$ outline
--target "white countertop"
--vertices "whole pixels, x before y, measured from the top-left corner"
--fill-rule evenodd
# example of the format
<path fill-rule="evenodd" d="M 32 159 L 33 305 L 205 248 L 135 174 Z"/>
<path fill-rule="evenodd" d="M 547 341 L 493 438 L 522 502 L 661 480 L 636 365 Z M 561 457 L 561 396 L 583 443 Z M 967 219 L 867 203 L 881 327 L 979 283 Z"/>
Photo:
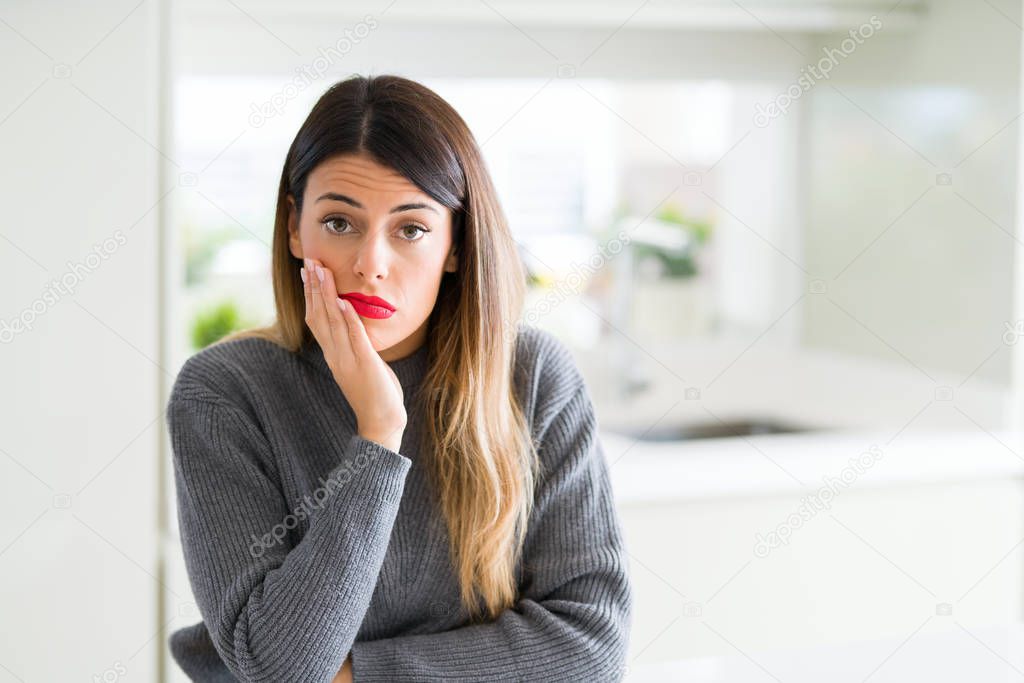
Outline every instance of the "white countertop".
<path fill-rule="evenodd" d="M 623 504 L 735 496 L 766 495 L 809 492 L 826 487 L 824 477 L 840 478 L 846 468 L 848 478 L 856 474 L 850 488 L 1024 476 L 1024 436 L 1008 432 L 987 432 L 977 429 L 966 431 L 934 432 L 906 431 L 893 438 L 895 433 L 860 431 L 765 435 L 670 442 L 643 442 L 606 431 L 600 433 L 616 499 Z M 848 461 L 867 452 L 875 444 L 881 456 L 859 471 Z"/>

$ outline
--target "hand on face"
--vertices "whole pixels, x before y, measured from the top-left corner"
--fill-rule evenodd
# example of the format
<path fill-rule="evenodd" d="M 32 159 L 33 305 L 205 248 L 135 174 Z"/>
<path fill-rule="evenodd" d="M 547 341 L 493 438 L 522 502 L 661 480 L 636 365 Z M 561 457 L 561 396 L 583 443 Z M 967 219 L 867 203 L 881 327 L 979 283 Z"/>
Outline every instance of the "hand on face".
<path fill-rule="evenodd" d="M 305 300 L 305 321 L 323 350 L 325 359 L 335 379 L 356 416 L 360 435 L 397 452 L 407 421 L 402 387 L 394 372 L 373 347 L 361 318 L 349 304 L 338 297 L 333 273 L 315 259 L 305 259 L 306 266 L 301 270 Z"/>

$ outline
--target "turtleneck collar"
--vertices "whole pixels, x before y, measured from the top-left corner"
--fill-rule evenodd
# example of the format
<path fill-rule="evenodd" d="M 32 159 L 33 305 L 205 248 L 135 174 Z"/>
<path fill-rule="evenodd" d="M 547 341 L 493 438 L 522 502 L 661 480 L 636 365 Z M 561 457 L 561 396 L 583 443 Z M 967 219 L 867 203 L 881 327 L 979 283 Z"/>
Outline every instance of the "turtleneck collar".
<path fill-rule="evenodd" d="M 386 363 L 391 367 L 403 388 L 403 392 L 409 395 L 408 390 L 418 387 L 426 373 L 428 365 L 428 344 L 424 343 L 417 349 L 407 356 Z M 308 360 L 320 371 L 330 376 L 331 372 L 319 343 L 314 339 L 300 350 L 300 354 Z"/>

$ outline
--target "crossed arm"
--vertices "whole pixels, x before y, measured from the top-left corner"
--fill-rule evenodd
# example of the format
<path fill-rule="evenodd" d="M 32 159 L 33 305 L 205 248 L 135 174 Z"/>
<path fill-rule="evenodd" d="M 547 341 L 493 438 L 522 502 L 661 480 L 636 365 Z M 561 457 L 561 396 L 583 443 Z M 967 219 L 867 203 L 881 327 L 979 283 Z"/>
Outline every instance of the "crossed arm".
<path fill-rule="evenodd" d="M 541 441 L 541 460 L 551 467 L 541 479 L 524 549 L 524 575 L 518 603 L 492 621 L 431 634 L 420 634 L 353 643 L 351 655 L 356 682 L 445 680 L 616 681 L 622 677 L 630 625 L 632 597 L 627 567 L 628 559 L 614 505 L 604 453 L 597 438 L 596 423 L 587 391 L 581 387 L 555 418 Z"/>

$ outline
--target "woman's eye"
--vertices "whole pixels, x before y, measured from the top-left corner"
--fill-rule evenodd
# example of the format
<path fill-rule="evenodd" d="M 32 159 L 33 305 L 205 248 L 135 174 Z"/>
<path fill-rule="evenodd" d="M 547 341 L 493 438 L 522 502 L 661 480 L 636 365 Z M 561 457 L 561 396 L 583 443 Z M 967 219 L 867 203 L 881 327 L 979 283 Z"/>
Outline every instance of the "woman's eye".
<path fill-rule="evenodd" d="M 415 224 L 409 224 L 402 227 L 401 231 L 407 236 L 412 238 L 406 241 L 417 241 L 422 238 L 422 235 L 430 231 Z M 413 232 L 407 232 L 411 229 Z"/>
<path fill-rule="evenodd" d="M 343 217 L 331 217 L 323 220 L 322 224 L 327 227 L 329 231 L 336 233 L 341 233 L 344 229 L 343 227 L 331 226 L 330 224 L 342 223 L 346 227 L 348 224 L 348 220 Z"/>

